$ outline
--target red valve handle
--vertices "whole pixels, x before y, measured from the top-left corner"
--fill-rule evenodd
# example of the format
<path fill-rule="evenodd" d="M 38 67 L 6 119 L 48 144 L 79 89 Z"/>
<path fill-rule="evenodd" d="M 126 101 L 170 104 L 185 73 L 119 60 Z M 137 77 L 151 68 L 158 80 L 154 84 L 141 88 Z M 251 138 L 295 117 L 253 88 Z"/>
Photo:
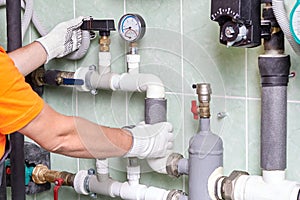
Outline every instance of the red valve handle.
<path fill-rule="evenodd" d="M 192 104 L 191 107 L 191 111 L 193 114 L 194 119 L 197 120 L 198 120 L 199 116 L 198 115 L 198 110 L 197 101 L 196 100 L 192 100 L 191 103 Z"/>
<path fill-rule="evenodd" d="M 54 200 L 58 200 L 58 192 L 64 181 L 64 179 L 60 178 L 56 179 L 55 180 L 55 186 L 53 190 L 54 192 Z"/>

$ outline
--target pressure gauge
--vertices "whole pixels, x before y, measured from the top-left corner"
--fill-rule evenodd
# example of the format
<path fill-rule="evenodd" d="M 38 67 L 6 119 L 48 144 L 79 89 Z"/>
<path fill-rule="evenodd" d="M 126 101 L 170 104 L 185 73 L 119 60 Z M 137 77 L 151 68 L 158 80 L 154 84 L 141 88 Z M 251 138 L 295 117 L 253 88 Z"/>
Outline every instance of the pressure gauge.
<path fill-rule="evenodd" d="M 129 42 L 135 42 L 139 40 L 144 36 L 146 28 L 145 27 L 145 22 L 143 18 L 140 15 L 136 14 L 127 14 L 123 16 L 122 16 L 119 22 L 118 27 L 119 33 L 121 37 L 125 40 Z"/>

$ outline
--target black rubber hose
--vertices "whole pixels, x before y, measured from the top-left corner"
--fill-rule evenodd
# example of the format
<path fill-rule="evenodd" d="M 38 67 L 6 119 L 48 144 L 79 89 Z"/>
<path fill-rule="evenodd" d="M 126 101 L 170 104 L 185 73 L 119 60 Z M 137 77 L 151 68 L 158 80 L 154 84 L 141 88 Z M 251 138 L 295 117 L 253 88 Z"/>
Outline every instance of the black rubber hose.
<path fill-rule="evenodd" d="M 12 200 L 25 200 L 25 176 L 24 171 L 25 173 L 24 158 L 24 136 L 17 132 L 10 135 L 10 138 L 12 146 L 12 150 L 10 156 L 12 174 L 11 175 L 11 190 Z M 19 48 L 22 46 L 21 22 L 21 0 L 7 0 L 6 3 L 7 32 L 7 50 L 10 52 Z"/>

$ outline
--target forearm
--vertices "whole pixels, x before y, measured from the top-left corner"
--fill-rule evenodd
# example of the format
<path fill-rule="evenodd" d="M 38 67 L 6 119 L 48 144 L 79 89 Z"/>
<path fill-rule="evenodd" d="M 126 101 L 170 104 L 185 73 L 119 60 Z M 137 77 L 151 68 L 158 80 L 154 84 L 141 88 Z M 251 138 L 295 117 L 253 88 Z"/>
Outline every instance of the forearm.
<path fill-rule="evenodd" d="M 87 158 L 102 158 L 122 156 L 128 152 L 132 145 L 132 135 L 121 129 L 115 129 L 101 126 L 95 123 L 89 121 L 82 118 L 65 116 L 58 113 L 46 104 L 44 108 L 40 114 L 26 126 L 20 130 L 21 133 L 32 139 L 49 151 L 74 157 Z"/>
<path fill-rule="evenodd" d="M 47 58 L 47 54 L 45 50 L 39 42 L 34 42 L 30 44 L 16 50 L 9 53 L 8 54 L 10 57 L 14 62 L 16 66 L 19 70 L 24 76 L 28 74 L 36 69 L 40 66 L 44 64 Z"/>
<path fill-rule="evenodd" d="M 130 149 L 132 145 L 132 137 L 130 133 L 121 129 L 115 128 L 111 128 L 99 125 L 82 118 L 78 117 L 71 117 L 72 119 L 73 127 L 71 133 L 66 137 L 64 141 L 65 145 L 60 146 L 55 152 L 75 157 L 84 157 L 99 158 L 118 157 L 122 156 L 127 153 Z M 70 149 L 70 144 L 82 144 L 80 145 L 74 145 Z"/>

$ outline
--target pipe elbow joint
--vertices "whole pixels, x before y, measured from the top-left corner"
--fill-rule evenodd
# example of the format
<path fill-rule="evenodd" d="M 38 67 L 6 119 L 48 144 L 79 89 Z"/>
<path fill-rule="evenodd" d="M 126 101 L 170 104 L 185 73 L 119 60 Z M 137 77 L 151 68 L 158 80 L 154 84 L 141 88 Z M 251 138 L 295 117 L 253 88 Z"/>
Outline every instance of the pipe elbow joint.
<path fill-rule="evenodd" d="M 125 73 L 120 76 L 120 89 L 123 91 L 129 91 L 133 92 L 135 91 L 142 92 L 146 92 L 146 94 L 147 98 L 164 98 L 165 96 L 165 91 L 164 86 L 162 82 L 157 76 L 150 74 L 131 74 Z"/>
<path fill-rule="evenodd" d="M 163 84 L 160 78 L 152 74 L 141 74 L 140 81 L 141 82 L 140 86 L 140 90 L 142 91 L 146 91 L 146 94 L 147 98 L 164 98 L 165 96 L 165 89 Z"/>

